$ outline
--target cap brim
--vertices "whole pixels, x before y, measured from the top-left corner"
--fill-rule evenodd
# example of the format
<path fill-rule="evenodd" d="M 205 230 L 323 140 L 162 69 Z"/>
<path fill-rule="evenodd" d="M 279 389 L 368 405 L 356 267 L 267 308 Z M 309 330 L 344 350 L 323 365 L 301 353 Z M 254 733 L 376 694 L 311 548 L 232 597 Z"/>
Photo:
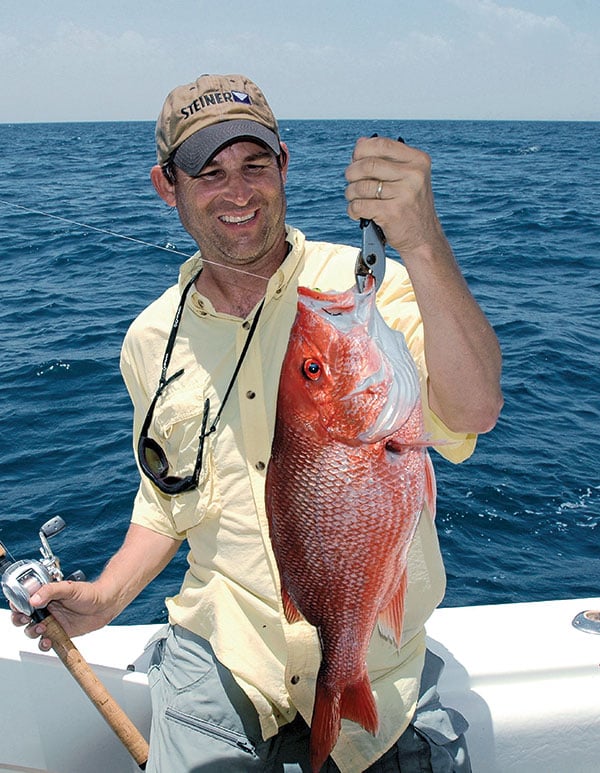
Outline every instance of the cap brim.
<path fill-rule="evenodd" d="M 257 141 L 271 149 L 278 156 L 280 152 L 280 142 L 277 134 L 264 125 L 252 120 L 230 120 L 209 126 L 194 133 L 181 144 L 174 152 L 173 159 L 176 165 L 190 176 L 196 176 L 217 152 L 232 142 L 247 139 L 253 141 Z"/>

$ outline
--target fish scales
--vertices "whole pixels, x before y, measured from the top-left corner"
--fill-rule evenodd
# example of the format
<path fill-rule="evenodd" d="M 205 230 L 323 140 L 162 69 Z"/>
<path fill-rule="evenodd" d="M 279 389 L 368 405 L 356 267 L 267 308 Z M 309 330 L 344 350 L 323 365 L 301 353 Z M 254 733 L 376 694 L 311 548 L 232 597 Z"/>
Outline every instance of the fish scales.
<path fill-rule="evenodd" d="M 282 601 L 286 617 L 291 624 L 302 617 L 318 629 L 322 659 L 318 675 L 311 727 L 311 764 L 318 771 L 337 741 L 343 717 L 357 722 L 374 735 L 378 729 L 378 715 L 366 668 L 367 647 L 378 621 L 380 633 L 400 646 L 408 551 L 425 499 L 434 499 L 433 475 L 425 448 L 418 375 L 401 333 L 389 330 L 376 310 L 372 285 L 366 292 L 322 293 L 300 288 L 298 308 L 280 378 L 276 424 L 271 457 L 267 473 L 266 499 L 271 539 L 281 579 Z"/>

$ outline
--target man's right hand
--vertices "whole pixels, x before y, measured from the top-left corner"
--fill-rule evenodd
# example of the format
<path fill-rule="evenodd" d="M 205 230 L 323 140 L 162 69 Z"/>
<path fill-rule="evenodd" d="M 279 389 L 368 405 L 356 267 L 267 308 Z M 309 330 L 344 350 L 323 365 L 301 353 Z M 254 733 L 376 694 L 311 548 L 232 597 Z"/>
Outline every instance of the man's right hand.
<path fill-rule="evenodd" d="M 62 626 L 69 637 L 81 635 L 101 628 L 109 622 L 113 616 L 108 610 L 108 605 L 102 603 L 94 583 L 88 582 L 60 581 L 43 585 L 30 598 L 30 605 L 37 609 L 46 608 Z M 38 622 L 18 611 L 11 604 L 13 625 L 24 626 L 27 637 L 34 639 L 40 637 L 39 649 L 47 652 L 52 646 L 50 639 L 45 637 L 46 627 L 43 621 Z"/>
<path fill-rule="evenodd" d="M 43 585 L 30 597 L 30 605 L 35 608 L 47 608 L 70 638 L 99 629 L 112 621 L 164 568 L 177 552 L 182 542 L 131 523 L 122 546 L 107 564 L 100 577 L 92 582 L 59 581 Z M 32 639 L 41 637 L 39 646 L 42 651 L 50 650 L 52 643 L 46 635 L 44 621 L 36 622 L 13 608 L 12 621 L 16 626 L 26 626 L 25 633 Z"/>

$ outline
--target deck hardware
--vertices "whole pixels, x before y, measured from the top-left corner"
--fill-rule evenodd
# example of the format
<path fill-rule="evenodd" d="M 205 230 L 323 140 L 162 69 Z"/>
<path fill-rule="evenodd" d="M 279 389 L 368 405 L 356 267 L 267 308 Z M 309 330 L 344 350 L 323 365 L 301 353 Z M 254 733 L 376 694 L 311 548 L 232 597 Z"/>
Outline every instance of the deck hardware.
<path fill-rule="evenodd" d="M 586 633 L 596 634 L 600 635 L 600 610 L 586 610 L 576 615 L 572 622 L 572 625 L 579 630 Z"/>

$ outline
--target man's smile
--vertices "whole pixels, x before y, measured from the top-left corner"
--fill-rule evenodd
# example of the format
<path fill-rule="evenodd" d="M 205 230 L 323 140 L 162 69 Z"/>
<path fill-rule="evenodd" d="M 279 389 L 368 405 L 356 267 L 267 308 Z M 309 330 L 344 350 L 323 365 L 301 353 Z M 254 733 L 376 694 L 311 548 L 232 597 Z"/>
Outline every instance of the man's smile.
<path fill-rule="evenodd" d="M 223 222 L 230 224 L 241 224 L 246 223 L 250 221 L 256 217 L 257 212 L 256 210 L 246 215 L 223 215 L 218 218 Z"/>

